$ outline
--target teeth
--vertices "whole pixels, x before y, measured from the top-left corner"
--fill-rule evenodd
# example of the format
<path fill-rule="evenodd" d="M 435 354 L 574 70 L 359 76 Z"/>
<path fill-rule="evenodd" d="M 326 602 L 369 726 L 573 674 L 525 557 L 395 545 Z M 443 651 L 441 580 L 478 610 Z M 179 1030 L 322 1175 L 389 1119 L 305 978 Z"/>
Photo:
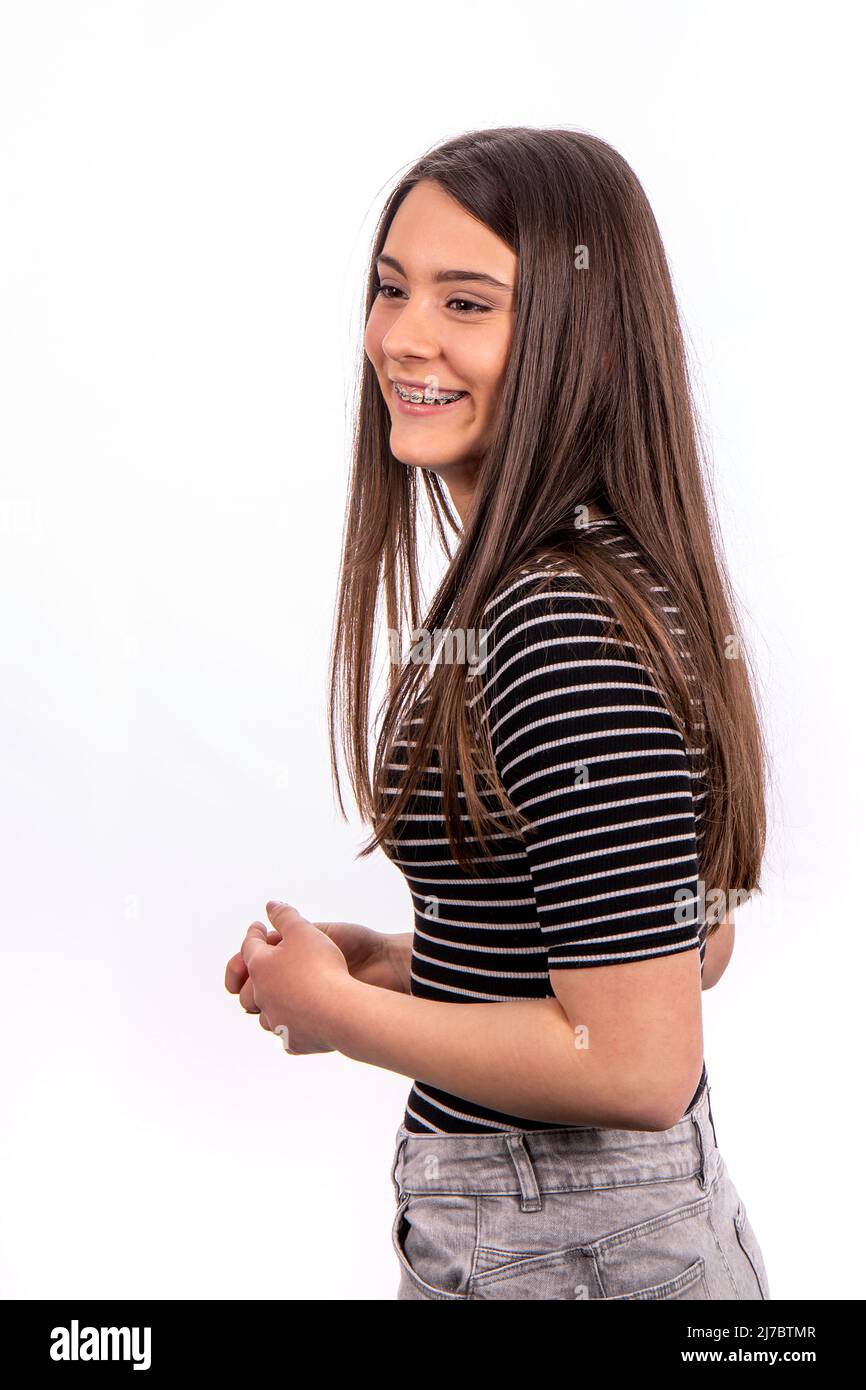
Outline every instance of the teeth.
<path fill-rule="evenodd" d="M 407 387 L 398 382 L 393 382 L 394 388 L 401 399 L 409 403 L 446 404 L 458 399 L 465 393 L 459 391 L 451 392 L 435 392 L 430 388 Z"/>

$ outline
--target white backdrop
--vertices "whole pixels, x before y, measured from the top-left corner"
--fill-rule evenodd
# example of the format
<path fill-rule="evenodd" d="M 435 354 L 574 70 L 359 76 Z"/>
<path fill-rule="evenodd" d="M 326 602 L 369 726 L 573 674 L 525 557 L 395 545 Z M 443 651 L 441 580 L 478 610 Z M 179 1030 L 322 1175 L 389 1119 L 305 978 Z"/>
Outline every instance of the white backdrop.
<path fill-rule="evenodd" d="M 312 919 L 348 919 L 393 932 L 411 928 L 409 890 L 383 855 L 355 862 L 365 829 L 337 818 L 324 728 L 327 661 L 347 476 L 350 409 L 369 236 L 385 189 L 429 145 L 470 128 L 516 124 L 586 128 L 616 145 L 642 178 L 662 229 L 701 374 L 728 557 L 752 633 L 775 768 L 765 901 L 740 912 L 734 962 L 705 1002 L 706 1055 L 720 1145 L 763 1248 L 774 1297 L 864 1297 L 859 1166 L 863 1140 L 860 1017 L 864 925 L 859 915 L 864 757 L 859 720 L 863 220 L 854 5 L 789 3 L 438 3 L 429 16 L 376 3 L 32 3 L 0 6 L 0 490 L 3 954 L 0 1293 L 8 1297 L 394 1298 L 389 1167 L 409 1080 L 332 1055 L 294 1059 L 223 991 L 224 964 L 270 896 L 286 899 Z"/>

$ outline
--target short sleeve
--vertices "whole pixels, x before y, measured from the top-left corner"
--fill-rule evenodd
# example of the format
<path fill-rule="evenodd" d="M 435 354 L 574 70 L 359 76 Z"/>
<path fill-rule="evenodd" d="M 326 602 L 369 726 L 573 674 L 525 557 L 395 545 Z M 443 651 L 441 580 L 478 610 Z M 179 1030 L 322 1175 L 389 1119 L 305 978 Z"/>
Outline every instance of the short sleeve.
<path fill-rule="evenodd" d="M 537 915 L 547 947 L 548 969 L 588 967 L 661 956 L 702 947 L 699 917 L 696 807 L 689 749 L 635 648 L 610 634 L 606 621 L 611 610 L 579 574 L 530 574 L 511 582 L 484 612 L 486 653 L 481 694 L 499 776 L 512 801 L 532 824 L 524 836 Z"/>

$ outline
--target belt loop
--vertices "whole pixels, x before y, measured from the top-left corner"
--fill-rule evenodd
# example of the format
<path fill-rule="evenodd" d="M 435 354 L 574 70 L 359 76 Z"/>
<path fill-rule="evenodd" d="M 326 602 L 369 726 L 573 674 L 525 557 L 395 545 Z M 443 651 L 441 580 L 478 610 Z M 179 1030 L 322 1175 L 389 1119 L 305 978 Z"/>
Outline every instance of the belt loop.
<path fill-rule="evenodd" d="M 715 1147 L 718 1148 L 718 1139 L 715 1127 L 714 1119 L 712 1111 L 711 1096 L 711 1089 L 708 1082 L 707 1087 L 707 1111 L 710 1124 L 712 1130 Z"/>
<path fill-rule="evenodd" d="M 394 1157 L 391 1168 L 391 1179 L 398 1204 L 402 1198 L 402 1190 L 399 1182 L 396 1176 L 398 1167 L 407 1142 L 408 1134 L 406 1134 L 401 1126 L 398 1130 L 396 1138 L 396 1147 Z"/>
<path fill-rule="evenodd" d="M 521 1197 L 521 1212 L 536 1211 L 541 1209 L 542 1203 L 537 1180 L 525 1142 L 523 1135 L 520 1131 L 506 1135 L 506 1141 L 512 1161 L 514 1165 L 520 1187 Z"/>
<path fill-rule="evenodd" d="M 699 1180 L 702 1188 L 706 1189 L 708 1185 L 708 1178 L 706 1160 L 706 1155 L 703 1134 L 698 1116 L 693 1111 L 690 1117 L 693 1125 L 693 1132 L 697 1142 L 699 1157 Z"/>
<path fill-rule="evenodd" d="M 722 1161 L 720 1155 L 712 1110 L 709 1086 L 707 1086 L 706 1099 L 706 1105 L 702 1104 L 700 1108 L 704 1113 L 702 1117 L 703 1135 L 705 1142 L 705 1160 L 707 1171 L 706 1186 L 710 1186 L 716 1179 L 720 1170 Z"/>

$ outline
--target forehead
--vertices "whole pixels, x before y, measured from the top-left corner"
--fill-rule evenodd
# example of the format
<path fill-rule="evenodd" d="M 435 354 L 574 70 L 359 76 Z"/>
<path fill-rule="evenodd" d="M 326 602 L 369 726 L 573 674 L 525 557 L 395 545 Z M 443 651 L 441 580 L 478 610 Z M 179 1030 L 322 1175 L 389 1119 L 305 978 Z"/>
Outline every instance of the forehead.
<path fill-rule="evenodd" d="M 475 218 L 442 188 L 430 180 L 423 180 L 410 191 L 395 215 L 388 232 L 382 251 L 400 261 L 408 274 L 425 275 L 441 270 L 460 269 L 483 271 L 511 284 L 517 268 L 517 255 L 492 230 Z"/>

